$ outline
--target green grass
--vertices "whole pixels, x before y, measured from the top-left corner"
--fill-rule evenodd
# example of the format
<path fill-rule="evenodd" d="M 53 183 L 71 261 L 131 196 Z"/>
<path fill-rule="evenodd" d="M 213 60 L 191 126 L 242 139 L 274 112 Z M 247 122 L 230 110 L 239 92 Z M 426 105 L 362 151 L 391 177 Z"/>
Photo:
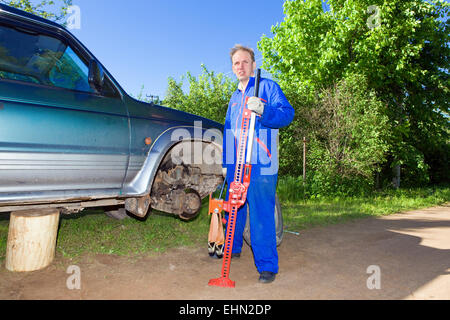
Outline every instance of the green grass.
<path fill-rule="evenodd" d="M 80 213 L 69 215 L 61 215 L 56 252 L 67 258 L 76 258 L 86 253 L 101 254 L 114 254 L 124 256 L 137 256 L 144 254 L 163 252 L 170 248 L 176 247 L 200 245 L 206 246 L 209 227 L 209 223 L 207 203 L 205 202 L 199 214 L 194 220 L 187 222 L 172 215 L 156 212 L 143 220 L 139 220 L 132 218 L 121 220 L 115 220 L 105 215 L 103 210 L 86 210 Z M 5 258 L 7 237 L 9 221 L 8 215 L 0 214 L 0 261 Z"/>
<path fill-rule="evenodd" d="M 114 220 L 104 215 L 102 211 L 92 212 L 87 212 L 84 216 L 77 219 L 62 219 L 57 248 L 65 256 L 72 257 L 87 252 L 123 255 L 137 255 L 152 252 L 163 252 L 169 248 L 199 244 L 203 238 L 206 248 L 207 235 L 209 228 L 209 222 L 207 218 L 207 208 L 204 207 L 197 218 L 190 222 L 183 221 L 172 215 L 157 212 L 143 221 L 135 219 Z"/>
<path fill-rule="evenodd" d="M 159 252 L 163 252 L 170 248 L 185 246 L 191 246 L 206 247 L 209 228 L 209 223 L 207 199 L 205 199 L 200 213 L 196 219 L 188 222 L 183 221 L 174 216 L 157 212 L 149 216 L 143 221 L 131 218 L 119 221 L 107 217 L 102 210 L 87 210 L 80 213 L 67 216 L 61 215 L 57 244 L 57 253 L 65 257 L 74 259 L 84 254 L 113 254 L 132 257 Z M 377 192 L 370 196 L 360 197 L 299 199 L 299 193 L 293 192 L 284 192 L 283 188 L 294 191 L 296 186 L 280 179 L 278 192 L 281 201 L 285 230 L 296 231 L 312 227 L 344 222 L 359 218 L 391 214 L 397 212 L 439 205 L 450 201 L 450 188 L 446 187 Z M 8 215 L 0 213 L 0 262 L 5 258 L 9 219 Z"/>
<path fill-rule="evenodd" d="M 2 213 L 0 213 L 0 262 L 4 259 L 6 252 L 6 247 L 8 232 L 9 221 L 8 218 L 10 217 Z"/>
<path fill-rule="evenodd" d="M 279 194 L 282 208 L 284 223 L 284 228 L 291 231 L 296 231 L 317 226 L 325 226 L 331 224 L 346 222 L 354 219 L 385 215 L 444 204 L 450 201 L 450 187 L 441 187 L 439 188 L 427 188 L 391 190 L 386 191 L 376 192 L 369 196 L 359 197 L 325 197 L 305 199 L 295 199 L 295 193 Z"/>

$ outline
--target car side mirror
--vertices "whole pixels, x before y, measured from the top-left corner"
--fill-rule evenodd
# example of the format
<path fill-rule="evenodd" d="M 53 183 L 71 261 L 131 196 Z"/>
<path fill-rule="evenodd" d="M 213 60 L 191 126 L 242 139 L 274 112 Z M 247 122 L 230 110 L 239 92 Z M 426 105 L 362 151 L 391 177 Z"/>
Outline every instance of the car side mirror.
<path fill-rule="evenodd" d="M 89 71 L 88 80 L 91 87 L 92 88 L 98 92 L 102 92 L 102 90 L 104 83 L 104 78 L 105 78 L 103 69 L 98 63 L 96 60 L 92 59 L 90 62 L 89 67 Z"/>

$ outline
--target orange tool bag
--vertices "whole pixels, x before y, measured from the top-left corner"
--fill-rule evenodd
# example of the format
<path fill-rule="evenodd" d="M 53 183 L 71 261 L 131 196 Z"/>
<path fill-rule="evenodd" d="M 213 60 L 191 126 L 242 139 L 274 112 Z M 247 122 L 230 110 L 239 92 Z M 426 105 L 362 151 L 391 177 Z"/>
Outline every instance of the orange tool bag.
<path fill-rule="evenodd" d="M 208 238 L 208 251 L 210 256 L 219 258 L 219 259 L 223 257 L 224 244 L 225 240 L 224 231 L 224 225 L 226 222 L 222 215 L 223 209 L 223 200 L 219 199 L 213 199 L 210 194 L 209 205 L 209 214 L 211 217 L 210 228 Z"/>

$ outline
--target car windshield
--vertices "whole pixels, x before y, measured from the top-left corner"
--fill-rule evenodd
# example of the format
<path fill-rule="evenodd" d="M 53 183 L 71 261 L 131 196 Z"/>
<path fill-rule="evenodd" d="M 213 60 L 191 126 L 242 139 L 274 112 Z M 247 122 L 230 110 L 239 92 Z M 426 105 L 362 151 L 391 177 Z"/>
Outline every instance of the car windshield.
<path fill-rule="evenodd" d="M 56 38 L 26 30 L 0 25 L 0 78 L 38 83 L 48 85 L 83 91 L 92 91 L 87 81 L 88 73 L 88 68 L 75 53 L 73 50 L 60 40 Z"/>

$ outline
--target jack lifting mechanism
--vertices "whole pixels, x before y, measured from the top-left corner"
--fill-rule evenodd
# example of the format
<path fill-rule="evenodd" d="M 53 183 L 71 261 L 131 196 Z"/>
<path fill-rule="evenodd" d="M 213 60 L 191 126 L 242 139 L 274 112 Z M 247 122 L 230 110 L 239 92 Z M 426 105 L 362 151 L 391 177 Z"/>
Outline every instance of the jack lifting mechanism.
<path fill-rule="evenodd" d="M 215 253 L 220 257 L 223 253 L 223 260 L 221 277 L 210 280 L 208 284 L 211 286 L 229 287 L 234 288 L 236 283 L 229 278 L 231 259 L 231 253 L 233 245 L 235 227 L 237 212 L 240 207 L 245 204 L 248 189 L 250 185 L 251 169 L 251 159 L 253 143 L 256 114 L 247 108 L 247 97 L 243 112 L 241 129 L 237 154 L 237 160 L 234 180 L 229 187 L 229 200 L 215 199 L 210 194 L 209 211 L 211 216 L 211 220 L 208 244 L 208 248 L 210 255 Z M 255 97 L 258 97 L 259 93 L 260 74 L 261 70 L 257 69 L 255 80 Z M 222 218 L 222 210 L 229 213 L 227 228 L 226 238 L 224 243 L 224 234 L 223 225 L 226 221 Z M 244 163 L 246 151 L 247 149 L 247 155 Z"/>

